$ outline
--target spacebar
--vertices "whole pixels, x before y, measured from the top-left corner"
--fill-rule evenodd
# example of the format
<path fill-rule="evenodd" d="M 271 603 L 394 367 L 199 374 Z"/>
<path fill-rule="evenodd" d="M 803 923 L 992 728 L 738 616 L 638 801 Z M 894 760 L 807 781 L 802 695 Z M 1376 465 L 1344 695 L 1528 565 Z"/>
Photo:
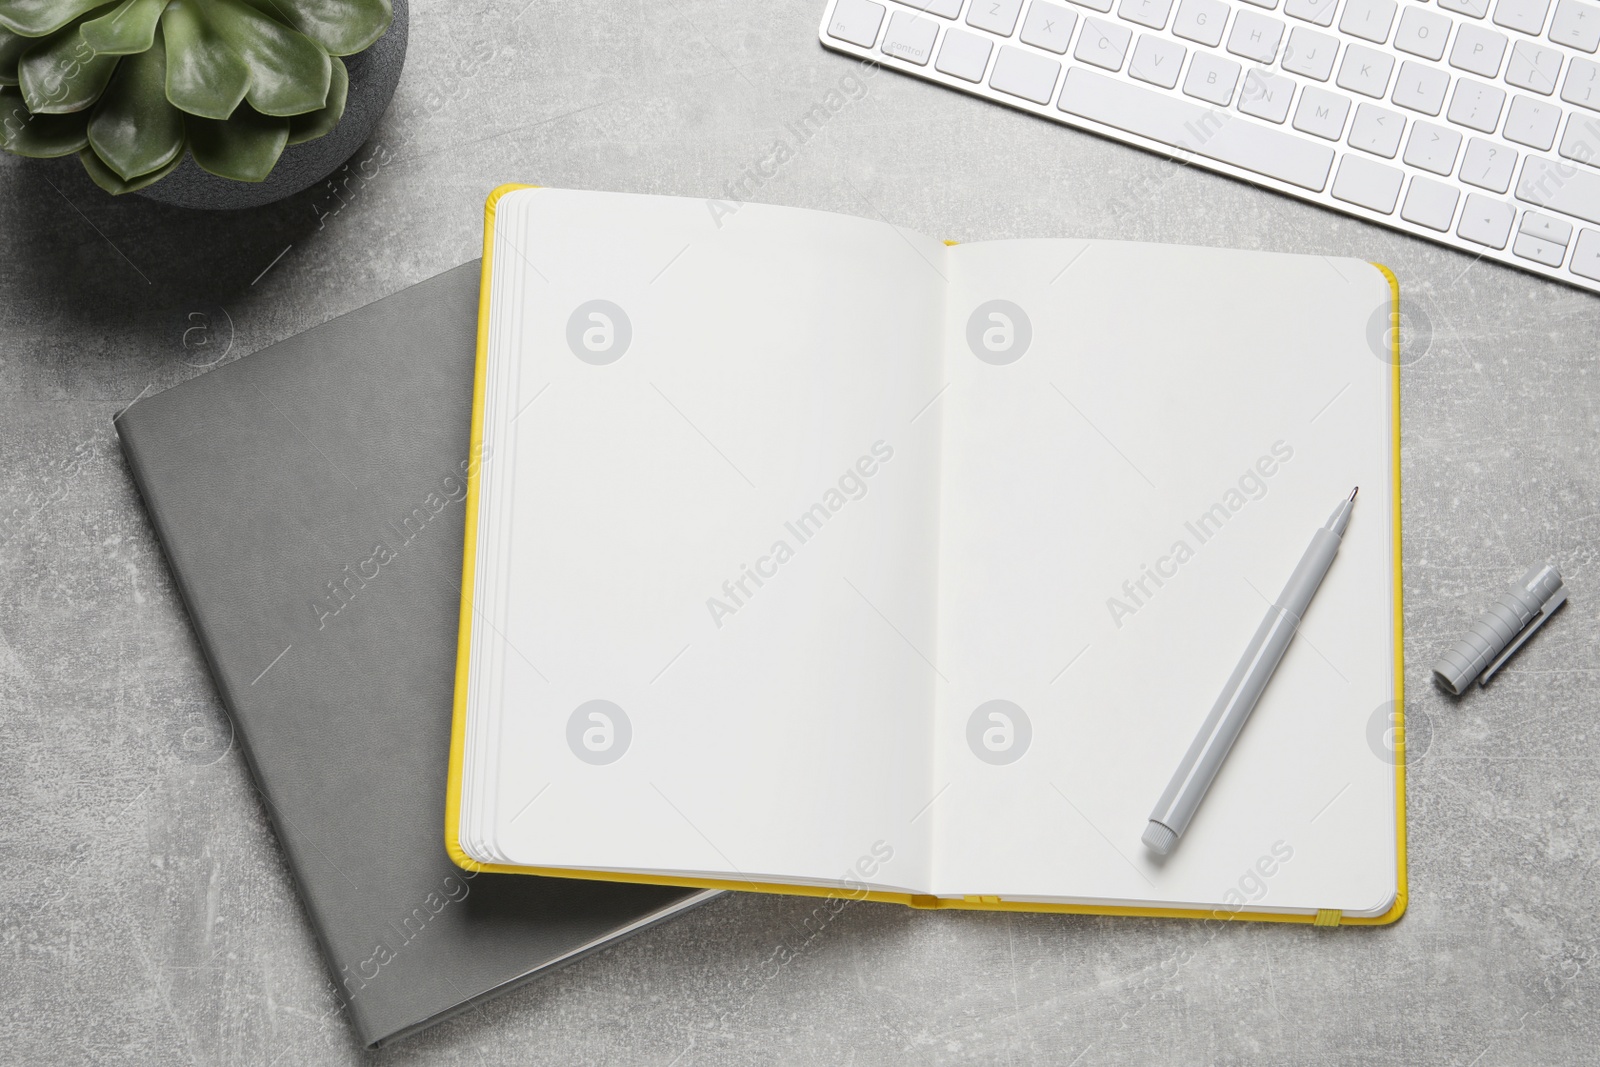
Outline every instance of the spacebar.
<path fill-rule="evenodd" d="M 1318 192 L 1324 188 L 1334 156 L 1334 150 L 1293 135 L 1253 123 L 1221 109 L 1208 108 L 1123 83 L 1079 67 L 1069 68 L 1058 104 L 1060 110 L 1174 147 Z"/>

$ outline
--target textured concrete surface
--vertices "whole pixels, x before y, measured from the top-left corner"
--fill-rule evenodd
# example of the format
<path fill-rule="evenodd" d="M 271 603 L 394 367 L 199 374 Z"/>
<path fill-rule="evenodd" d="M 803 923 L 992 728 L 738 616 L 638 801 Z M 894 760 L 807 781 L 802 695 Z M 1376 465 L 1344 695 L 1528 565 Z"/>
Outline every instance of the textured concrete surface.
<path fill-rule="evenodd" d="M 1088 918 L 926 913 L 859 903 L 819 926 L 806 901 L 746 895 L 723 900 L 372 1057 L 355 1048 L 108 424 L 118 407 L 475 256 L 485 193 L 501 181 L 706 196 L 772 155 L 773 140 L 852 69 L 815 43 L 820 2 L 429 3 L 414 6 L 409 62 L 391 112 L 336 194 L 324 185 L 274 207 L 224 217 L 101 195 L 75 167 L 0 159 L 0 1005 L 0 1060 L 9 1063 L 638 1063 L 1475 1064 L 1595 1063 L 1600 999 L 1597 847 L 1600 674 L 1600 299 L 884 72 L 755 190 L 758 199 L 872 216 L 949 237 L 1096 236 L 1359 255 L 1394 267 L 1420 320 L 1404 379 L 1405 587 L 1411 734 L 1411 912 L 1395 927 L 1364 930 Z M 1489 690 L 1450 702 L 1426 682 L 1426 664 L 1502 583 L 1544 558 L 1563 567 L 1573 600 Z"/>

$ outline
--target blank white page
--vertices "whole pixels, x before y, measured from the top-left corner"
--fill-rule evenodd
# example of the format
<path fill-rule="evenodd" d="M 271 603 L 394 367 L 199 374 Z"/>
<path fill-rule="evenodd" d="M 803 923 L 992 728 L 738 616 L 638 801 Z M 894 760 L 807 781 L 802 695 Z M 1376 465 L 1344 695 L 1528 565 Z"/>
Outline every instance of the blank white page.
<path fill-rule="evenodd" d="M 508 428 L 484 472 L 508 512 L 505 572 L 480 574 L 477 589 L 505 589 L 494 631 L 475 625 L 474 658 L 497 646 L 502 685 L 482 691 L 472 714 L 494 715 L 490 762 L 496 852 L 512 863 L 550 867 L 656 870 L 773 880 L 836 880 L 915 889 L 928 879 L 927 820 L 912 822 L 931 769 L 936 544 L 938 415 L 923 408 L 939 389 L 944 246 L 879 223 L 822 213 L 746 204 L 729 216 L 698 200 L 542 190 L 509 193 L 497 203 L 495 322 L 521 321 L 498 333 L 488 360 L 515 364 L 516 400 L 501 405 Z M 611 763 L 586 763 L 569 744 L 569 717 L 595 699 L 623 708 L 632 733 L 623 756 Z M 614 309 L 568 323 L 596 299 L 623 311 L 630 337 L 619 359 L 577 348 L 614 344 L 622 325 Z"/>
<path fill-rule="evenodd" d="M 959 246 L 950 252 L 942 514 L 938 737 L 935 776 L 936 893 L 1290 910 L 1333 908 L 1364 915 L 1386 910 L 1396 889 L 1395 771 L 1383 743 L 1395 678 L 1390 360 L 1380 344 L 1392 301 L 1387 280 L 1371 265 L 1351 260 L 1106 242 L 1010 241 Z M 1319 527 L 1355 484 L 1362 488 L 1344 545 L 1278 672 L 1183 839 L 1164 861 L 1140 844 L 1149 814 L 1260 621 Z M 971 716 L 990 700 L 1012 701 L 1032 726 L 1026 750 L 1015 762 L 984 762 L 967 743 Z M 1021 307 L 1032 329 L 1026 352 L 1009 364 L 979 358 L 968 342 L 970 317 L 994 299 Z"/>

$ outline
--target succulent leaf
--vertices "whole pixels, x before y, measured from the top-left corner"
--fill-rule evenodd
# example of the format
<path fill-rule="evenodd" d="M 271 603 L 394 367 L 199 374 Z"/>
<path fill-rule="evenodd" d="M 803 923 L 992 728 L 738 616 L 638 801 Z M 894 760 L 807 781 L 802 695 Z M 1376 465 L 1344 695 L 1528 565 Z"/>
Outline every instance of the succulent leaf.
<path fill-rule="evenodd" d="M 169 0 L 125 0 L 108 14 L 102 15 L 85 22 L 81 28 L 82 37 L 99 55 L 123 55 L 141 52 L 151 48 L 159 18 Z"/>
<path fill-rule="evenodd" d="M 222 121 L 233 113 L 244 98 L 250 83 L 251 73 L 245 61 L 227 45 L 216 31 L 202 16 L 194 0 L 173 0 L 165 9 L 161 19 L 167 62 L 166 94 L 171 103 L 186 113 Z"/>
<path fill-rule="evenodd" d="M 85 148 L 79 154 L 79 158 L 92 180 L 104 190 L 114 195 L 137 191 L 164 178 L 179 166 L 183 159 L 183 151 L 178 152 L 170 162 L 155 171 L 127 180 L 122 179 L 97 156 L 92 148 Z"/>
<path fill-rule="evenodd" d="M 245 97 L 252 107 L 264 115 L 290 116 L 320 109 L 325 105 L 332 75 L 330 56 L 314 41 L 239 0 L 209 0 L 203 16 L 250 68 L 251 81 Z"/>
<path fill-rule="evenodd" d="M 335 56 L 332 65 L 332 75 L 327 102 L 323 108 L 317 111 L 291 117 L 288 144 L 293 145 L 313 140 L 330 132 L 342 117 L 347 99 L 349 82 L 347 70 L 342 60 Z"/>
<path fill-rule="evenodd" d="M 162 46 L 122 59 L 111 86 L 88 123 L 88 141 L 99 159 L 124 182 L 162 168 L 182 153 L 185 133 L 182 114 L 165 98 L 166 59 Z"/>
<path fill-rule="evenodd" d="M 0 0 L 0 27 L 23 36 L 40 37 L 55 32 L 87 12 L 104 4 L 106 0 Z"/>
<path fill-rule="evenodd" d="M 392 0 L 246 0 L 254 7 L 308 36 L 332 56 L 351 55 L 368 47 L 386 32 L 393 19 Z"/>
<path fill-rule="evenodd" d="M 287 117 L 262 115 L 245 102 L 229 119 L 221 121 L 194 116 L 185 117 L 190 149 L 196 161 L 203 169 L 222 177 L 251 182 L 263 181 L 272 170 L 287 143 L 290 121 Z"/>
<path fill-rule="evenodd" d="M 15 86 L 18 82 L 18 66 L 21 56 L 28 48 L 37 43 L 35 39 L 23 37 L 4 29 L 0 29 L 0 85 Z"/>
<path fill-rule="evenodd" d="M 29 112 L 18 87 L 0 87 L 0 147 L 19 156 L 38 158 L 52 158 L 68 155 L 81 150 L 87 145 L 86 125 L 89 117 L 87 111 L 60 115 L 36 115 Z"/>
<path fill-rule="evenodd" d="M 25 101 L 35 114 L 63 114 L 85 109 L 97 100 L 110 80 L 118 62 L 117 56 L 98 56 L 82 36 L 80 22 L 68 26 L 37 42 L 23 54 L 18 67 L 19 82 Z"/>
<path fill-rule="evenodd" d="M 257 182 L 269 176 L 286 146 L 321 138 L 341 121 L 348 101 L 349 73 L 341 58 L 367 49 L 391 27 L 394 0 L 0 0 L 0 149 L 24 156 L 55 157 L 76 153 L 94 182 L 114 195 L 141 189 L 170 174 L 189 153 L 204 170 L 234 180 Z"/>

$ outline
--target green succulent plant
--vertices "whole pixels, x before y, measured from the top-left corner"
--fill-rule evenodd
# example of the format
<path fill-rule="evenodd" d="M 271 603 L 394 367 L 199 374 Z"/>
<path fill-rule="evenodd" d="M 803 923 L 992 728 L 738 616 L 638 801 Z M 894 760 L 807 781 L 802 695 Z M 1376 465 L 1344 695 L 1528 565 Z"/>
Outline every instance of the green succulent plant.
<path fill-rule="evenodd" d="M 170 174 L 189 152 L 201 168 L 223 177 L 251 183 L 267 178 L 286 146 L 319 138 L 337 125 L 345 106 L 349 75 L 340 57 L 363 51 L 387 31 L 393 16 L 389 0 L 0 0 L 0 147 L 20 156 L 51 158 L 76 153 L 93 181 L 114 195 L 143 188 Z"/>

